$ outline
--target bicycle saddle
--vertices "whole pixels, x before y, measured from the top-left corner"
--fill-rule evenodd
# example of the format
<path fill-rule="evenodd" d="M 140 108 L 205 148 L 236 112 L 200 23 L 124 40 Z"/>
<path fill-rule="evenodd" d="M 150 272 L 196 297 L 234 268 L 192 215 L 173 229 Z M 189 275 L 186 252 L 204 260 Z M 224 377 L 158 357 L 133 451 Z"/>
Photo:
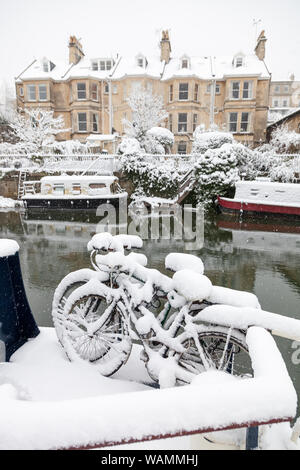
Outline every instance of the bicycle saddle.
<path fill-rule="evenodd" d="M 173 285 L 178 294 L 182 295 L 188 301 L 202 301 L 208 298 L 211 292 L 212 288 L 212 284 L 210 280 L 205 276 L 192 270 L 188 269 L 184 269 L 176 272 L 173 276 Z"/>
<path fill-rule="evenodd" d="M 94 235 L 87 245 L 88 251 L 96 250 L 99 251 L 109 251 L 122 252 L 126 249 L 137 248 L 141 248 L 143 244 L 142 239 L 138 236 L 123 234 L 116 235 L 114 236 L 108 232 L 99 233 Z"/>
<path fill-rule="evenodd" d="M 194 255 L 182 253 L 171 253 L 166 256 L 165 261 L 165 265 L 166 269 L 169 269 L 174 272 L 187 269 L 195 272 L 200 274 L 204 274 L 204 266 L 202 260 Z"/>

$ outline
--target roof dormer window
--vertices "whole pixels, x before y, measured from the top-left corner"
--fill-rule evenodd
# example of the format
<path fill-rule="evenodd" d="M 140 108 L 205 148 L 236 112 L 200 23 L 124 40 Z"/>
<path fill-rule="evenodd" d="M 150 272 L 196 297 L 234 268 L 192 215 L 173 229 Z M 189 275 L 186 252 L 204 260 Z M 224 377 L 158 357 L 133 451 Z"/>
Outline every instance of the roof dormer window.
<path fill-rule="evenodd" d="M 105 59 L 93 59 L 91 62 L 91 69 L 94 71 L 106 71 L 111 70 L 115 63 L 113 59 L 109 58 Z"/>
<path fill-rule="evenodd" d="M 190 67 L 190 59 L 186 56 L 185 56 L 181 58 L 181 68 L 184 69 L 189 69 Z"/>
<path fill-rule="evenodd" d="M 148 63 L 146 57 L 142 55 L 138 55 L 136 58 L 136 62 L 138 67 L 145 68 L 147 67 Z"/>
<path fill-rule="evenodd" d="M 46 59 L 43 59 L 42 63 L 42 67 L 44 72 L 47 73 L 53 70 L 55 66 L 55 64 L 54 64 L 50 61 Z"/>
<path fill-rule="evenodd" d="M 233 66 L 236 68 L 244 66 L 244 55 L 243 53 L 240 53 L 236 54 L 233 60 Z"/>

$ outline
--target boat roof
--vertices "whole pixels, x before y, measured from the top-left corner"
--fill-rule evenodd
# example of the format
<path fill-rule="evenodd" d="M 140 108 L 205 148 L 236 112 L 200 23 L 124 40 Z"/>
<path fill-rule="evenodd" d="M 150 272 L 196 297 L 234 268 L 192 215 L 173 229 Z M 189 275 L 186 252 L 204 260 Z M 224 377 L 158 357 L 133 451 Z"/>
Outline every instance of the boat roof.
<path fill-rule="evenodd" d="M 246 187 L 248 186 L 262 188 L 270 188 L 268 189 L 275 188 L 288 189 L 294 191 L 300 191 L 300 184 L 292 183 L 284 183 L 265 181 L 253 180 L 251 181 L 239 181 L 235 183 L 236 187 Z"/>
<path fill-rule="evenodd" d="M 119 178 L 113 175 L 106 176 L 108 175 L 100 175 L 102 176 L 97 175 L 93 176 L 89 175 L 61 175 L 59 176 L 48 176 L 42 177 L 40 181 L 43 183 L 56 183 L 69 182 L 69 183 L 73 181 L 77 183 L 80 182 L 92 182 L 107 183 L 111 184 L 112 183 Z"/>

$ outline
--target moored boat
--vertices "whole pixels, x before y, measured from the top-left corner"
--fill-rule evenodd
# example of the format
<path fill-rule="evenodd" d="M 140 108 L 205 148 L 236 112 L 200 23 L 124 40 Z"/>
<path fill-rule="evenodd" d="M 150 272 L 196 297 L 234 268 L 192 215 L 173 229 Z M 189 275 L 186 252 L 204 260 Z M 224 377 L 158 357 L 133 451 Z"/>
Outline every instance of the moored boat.
<path fill-rule="evenodd" d="M 24 201 L 25 207 L 29 209 L 39 209 L 43 208 L 48 209 L 95 209 L 102 204 L 111 204 L 118 208 L 122 199 L 126 204 L 127 198 L 127 193 L 121 190 L 118 184 L 118 178 L 114 176 L 100 176 L 96 175 L 92 176 L 60 175 L 62 176 L 48 176 L 44 177 L 39 181 L 26 181 L 24 184 L 24 194 L 21 199 Z M 40 191 L 37 191 L 37 185 L 40 185 Z"/>
<path fill-rule="evenodd" d="M 291 183 L 281 183 L 265 181 L 241 181 L 236 183 L 235 198 L 227 198 L 218 196 L 218 204 L 221 211 L 230 213 L 244 212 L 251 213 L 272 214 L 285 215 L 300 216 L 300 185 Z"/>

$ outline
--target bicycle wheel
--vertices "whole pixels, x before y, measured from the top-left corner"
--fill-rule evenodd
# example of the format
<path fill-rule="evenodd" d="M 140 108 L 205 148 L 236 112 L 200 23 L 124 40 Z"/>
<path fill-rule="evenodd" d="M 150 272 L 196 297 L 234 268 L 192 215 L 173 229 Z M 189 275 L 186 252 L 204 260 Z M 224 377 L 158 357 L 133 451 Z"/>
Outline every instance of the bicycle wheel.
<path fill-rule="evenodd" d="M 64 311 L 65 305 L 68 299 L 73 292 L 80 287 L 85 285 L 91 278 L 95 276 L 95 272 L 90 269 L 82 269 L 71 273 L 64 277 L 60 283 L 57 287 L 54 296 L 52 306 L 52 317 L 58 339 L 61 343 L 63 328 L 63 324 L 65 317 Z M 102 283 L 106 283 L 104 279 L 100 279 Z M 101 276 L 97 272 L 97 277 Z"/>
<path fill-rule="evenodd" d="M 127 361 L 131 351 L 132 343 L 128 329 L 127 323 L 124 319 L 116 304 L 110 302 L 104 297 L 97 295 L 91 294 L 78 298 L 71 306 L 68 311 L 64 311 L 64 319 L 60 324 L 61 343 L 68 357 L 72 361 L 78 359 L 95 365 L 102 375 L 109 376 L 113 374 Z"/>
<path fill-rule="evenodd" d="M 244 377 L 248 377 L 253 375 L 250 356 L 248 350 L 245 333 L 235 330 L 230 331 L 227 327 L 212 326 L 204 329 L 200 327 L 197 335 L 198 341 L 193 338 L 186 339 L 182 344 L 186 351 L 179 356 L 178 363 L 183 369 L 196 375 L 206 371 L 208 366 L 210 370 L 218 370 L 229 373 L 235 376 Z M 199 344 L 201 349 L 201 354 L 199 350 Z M 204 365 L 203 357 L 205 361 Z"/>

